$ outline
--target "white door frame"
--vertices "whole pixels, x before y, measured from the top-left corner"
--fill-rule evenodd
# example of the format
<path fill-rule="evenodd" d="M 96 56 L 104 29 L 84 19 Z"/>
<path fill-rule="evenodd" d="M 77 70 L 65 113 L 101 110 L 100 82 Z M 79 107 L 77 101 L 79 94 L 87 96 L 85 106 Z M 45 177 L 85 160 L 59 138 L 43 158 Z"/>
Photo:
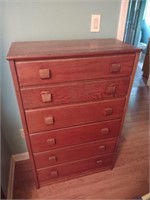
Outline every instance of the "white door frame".
<path fill-rule="evenodd" d="M 129 0 L 121 0 L 120 13 L 118 27 L 117 35 L 117 39 L 123 41 L 123 40 L 125 29 L 127 14 L 128 10 Z"/>

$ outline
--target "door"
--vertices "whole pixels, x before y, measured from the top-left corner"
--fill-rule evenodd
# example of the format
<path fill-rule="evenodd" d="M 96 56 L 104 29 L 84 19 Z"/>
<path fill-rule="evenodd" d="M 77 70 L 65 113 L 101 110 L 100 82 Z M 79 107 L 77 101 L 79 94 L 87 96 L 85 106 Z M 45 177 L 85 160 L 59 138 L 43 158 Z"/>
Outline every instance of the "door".
<path fill-rule="evenodd" d="M 124 42 L 131 44 L 135 46 L 137 46 L 139 40 L 140 34 L 141 25 L 144 12 L 146 3 L 146 0 L 130 0 L 129 3 L 127 18 L 125 28 L 124 38 Z"/>

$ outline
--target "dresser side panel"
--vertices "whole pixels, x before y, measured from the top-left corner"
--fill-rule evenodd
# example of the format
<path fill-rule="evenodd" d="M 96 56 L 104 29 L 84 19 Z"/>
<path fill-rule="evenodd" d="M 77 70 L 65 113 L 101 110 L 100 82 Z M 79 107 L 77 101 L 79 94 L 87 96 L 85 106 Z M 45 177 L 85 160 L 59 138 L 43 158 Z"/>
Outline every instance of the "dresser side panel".
<path fill-rule="evenodd" d="M 135 58 L 134 64 L 133 66 L 133 70 L 131 76 L 130 82 L 127 94 L 125 103 L 124 108 L 124 109 L 121 122 L 120 130 L 120 134 L 118 135 L 118 139 L 116 144 L 116 148 L 114 154 L 113 162 L 112 167 L 112 169 L 114 165 L 116 160 L 116 155 L 119 144 L 120 139 L 122 130 L 123 128 L 124 123 L 125 119 L 128 106 L 128 104 L 129 100 L 132 87 L 135 75 L 135 74 L 137 67 L 139 58 L 139 54 L 141 53 L 137 52 Z"/>
<path fill-rule="evenodd" d="M 39 188 L 38 178 L 37 177 L 37 173 L 35 167 L 34 159 L 32 154 L 31 145 L 28 133 L 27 125 L 24 111 L 21 97 L 20 90 L 17 77 L 15 63 L 14 61 L 9 61 L 11 71 L 13 79 L 16 95 L 19 107 L 20 114 L 21 118 L 24 131 L 26 140 L 29 153 L 31 161 L 33 172 L 33 173 L 35 180 L 36 187 Z"/>

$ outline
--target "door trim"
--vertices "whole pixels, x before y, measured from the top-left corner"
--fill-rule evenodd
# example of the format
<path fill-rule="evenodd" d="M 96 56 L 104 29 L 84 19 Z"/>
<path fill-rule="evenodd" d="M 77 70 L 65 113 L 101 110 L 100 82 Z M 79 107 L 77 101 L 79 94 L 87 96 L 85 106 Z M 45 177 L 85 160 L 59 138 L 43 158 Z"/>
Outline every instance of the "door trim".
<path fill-rule="evenodd" d="M 119 19 L 118 28 L 117 35 L 117 39 L 123 41 L 123 40 L 125 29 L 127 14 L 128 12 L 129 0 L 121 0 L 120 12 Z"/>

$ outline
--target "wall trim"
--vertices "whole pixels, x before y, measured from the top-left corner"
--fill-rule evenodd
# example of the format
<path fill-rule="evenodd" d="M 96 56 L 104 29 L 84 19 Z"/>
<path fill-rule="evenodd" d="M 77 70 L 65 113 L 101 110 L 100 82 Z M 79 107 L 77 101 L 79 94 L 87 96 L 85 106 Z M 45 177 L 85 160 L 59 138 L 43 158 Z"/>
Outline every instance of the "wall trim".
<path fill-rule="evenodd" d="M 29 154 L 28 152 L 24 152 L 26 153 L 15 154 L 11 156 L 10 166 L 9 173 L 8 187 L 7 190 L 7 199 L 13 199 L 13 194 L 14 178 L 15 168 L 15 164 L 17 161 L 21 161 L 29 159 Z"/>
<path fill-rule="evenodd" d="M 118 27 L 117 35 L 117 39 L 123 41 L 124 34 L 125 30 L 126 21 L 128 9 L 129 4 L 129 0 L 122 0 L 121 3 L 120 9 L 120 13 Z"/>
<path fill-rule="evenodd" d="M 10 164 L 9 177 L 8 182 L 7 195 L 7 199 L 13 199 L 13 188 L 14 178 L 15 166 L 15 162 L 12 156 L 11 159 Z"/>
<path fill-rule="evenodd" d="M 12 155 L 12 159 L 13 158 L 15 162 L 29 159 L 29 153 L 27 152 L 23 153 L 17 154 Z"/>
<path fill-rule="evenodd" d="M 142 200 L 149 200 L 150 198 L 150 193 L 147 194 L 143 196 L 142 195 Z"/>

